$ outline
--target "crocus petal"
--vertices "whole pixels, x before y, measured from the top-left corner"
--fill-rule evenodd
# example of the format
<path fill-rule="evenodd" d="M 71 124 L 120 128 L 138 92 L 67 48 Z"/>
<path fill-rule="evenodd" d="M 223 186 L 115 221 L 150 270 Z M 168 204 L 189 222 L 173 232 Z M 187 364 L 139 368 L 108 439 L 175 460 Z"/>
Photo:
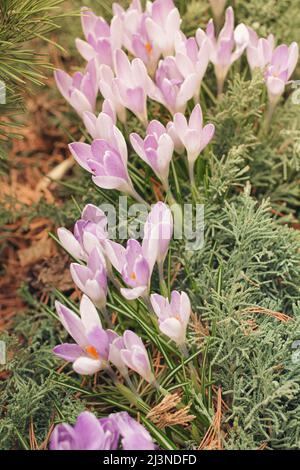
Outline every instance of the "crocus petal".
<path fill-rule="evenodd" d="M 78 345 L 83 348 L 87 345 L 87 341 L 83 324 L 79 317 L 71 310 L 59 302 L 55 301 L 55 306 L 61 322 L 70 335 L 71 335 Z"/>
<path fill-rule="evenodd" d="M 95 360 L 88 357 L 86 357 L 82 356 L 75 360 L 74 364 L 73 362 L 73 367 L 74 371 L 81 375 L 92 375 L 101 370 L 102 362 L 101 360 Z"/>
<path fill-rule="evenodd" d="M 86 411 L 81 413 L 77 418 L 74 430 L 76 434 L 80 436 L 80 450 L 103 450 L 104 433 L 98 419 L 91 413 Z"/>
<path fill-rule="evenodd" d="M 75 258 L 82 259 L 86 259 L 86 257 L 82 251 L 82 249 L 79 243 L 71 232 L 65 228 L 61 227 L 57 230 L 58 237 L 61 243 L 66 250 Z"/>
<path fill-rule="evenodd" d="M 148 289 L 148 286 L 139 286 L 131 289 L 127 288 L 121 288 L 120 291 L 123 296 L 124 297 L 128 300 L 132 300 L 136 299 L 140 297 L 146 293 Z"/>
<path fill-rule="evenodd" d="M 173 317 L 171 317 L 159 323 L 159 329 L 167 336 L 173 340 L 178 343 L 180 343 L 184 342 L 185 336 L 185 327 L 184 329 L 181 323 L 181 322 Z"/>
<path fill-rule="evenodd" d="M 126 260 L 125 256 L 126 250 L 123 246 L 117 243 L 110 240 L 105 240 L 104 244 L 105 250 L 106 255 L 111 263 L 118 272 L 121 273 Z"/>
<path fill-rule="evenodd" d="M 82 322 L 88 334 L 88 332 L 89 332 L 96 327 L 101 327 L 101 321 L 98 313 L 97 310 L 91 300 L 84 294 L 82 297 L 80 304 L 80 314 Z"/>
<path fill-rule="evenodd" d="M 69 362 L 74 362 L 77 358 L 81 356 L 83 352 L 81 346 L 80 348 L 77 344 L 73 344 L 66 343 L 59 345 L 58 345 L 53 348 L 53 353 L 59 357 Z"/>
<path fill-rule="evenodd" d="M 93 158 L 93 156 L 91 152 L 91 146 L 85 143 L 78 142 L 74 142 L 74 143 L 69 144 L 69 148 L 72 154 L 75 159 L 79 164 L 81 166 L 86 170 L 89 172 L 91 172 L 89 165 L 87 164 L 87 160 Z"/>

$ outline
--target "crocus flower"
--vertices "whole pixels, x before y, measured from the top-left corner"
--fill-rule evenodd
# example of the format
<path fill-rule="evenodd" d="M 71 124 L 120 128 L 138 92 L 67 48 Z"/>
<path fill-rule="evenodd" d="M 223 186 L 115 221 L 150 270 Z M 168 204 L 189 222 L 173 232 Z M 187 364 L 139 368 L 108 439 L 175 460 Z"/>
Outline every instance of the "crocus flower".
<path fill-rule="evenodd" d="M 104 100 L 102 109 L 97 118 L 94 113 L 88 112 L 83 113 L 83 120 L 87 130 L 93 139 L 99 139 L 110 140 L 114 138 L 112 131 L 112 126 L 116 124 L 116 116 L 113 108 L 108 101 L 109 100 Z"/>
<path fill-rule="evenodd" d="M 162 183 L 166 191 L 168 191 L 169 186 L 168 182 L 169 168 L 173 153 L 174 145 L 172 138 L 168 134 L 166 129 L 158 120 L 154 120 L 149 123 L 146 132 L 146 136 L 144 140 L 137 134 L 133 132 L 130 136 L 130 140 L 133 147 L 137 154 L 150 166 Z"/>
<path fill-rule="evenodd" d="M 76 46 L 80 54 L 88 61 L 95 58 L 98 65 L 105 64 L 113 68 L 113 56 L 116 49 L 121 47 L 122 39 L 122 25 L 118 17 L 113 18 L 110 25 L 101 17 L 96 16 L 90 9 L 83 7 L 81 10 L 81 19 L 82 27 L 86 40 L 86 42 L 78 38 L 75 40 Z"/>
<path fill-rule="evenodd" d="M 224 82 L 230 67 L 234 61 L 235 61 L 241 56 L 248 44 L 249 38 L 248 30 L 244 24 L 239 24 L 234 30 L 234 13 L 232 7 L 227 7 L 226 14 L 225 23 L 217 38 L 216 39 L 213 20 L 210 20 L 207 27 L 206 32 L 207 37 L 208 37 L 211 50 L 210 57 L 211 62 L 214 64 L 218 87 L 218 94 L 222 93 Z"/>
<path fill-rule="evenodd" d="M 121 132 L 112 122 L 109 116 L 102 114 L 103 122 L 106 121 L 108 125 L 106 129 L 103 129 L 103 133 L 107 133 L 107 139 L 95 139 L 91 145 L 79 142 L 74 142 L 69 145 L 70 150 L 76 161 L 86 170 L 91 173 L 93 182 L 98 186 L 105 189 L 116 189 L 129 195 L 141 201 L 140 197 L 136 192 L 133 186 L 127 170 L 127 160 L 128 156 L 126 142 Z"/>
<path fill-rule="evenodd" d="M 121 292 L 124 297 L 129 300 L 147 296 L 149 291 L 152 272 L 156 258 L 157 248 L 157 241 L 153 239 L 149 240 L 141 245 L 136 239 L 128 239 L 126 248 L 119 244 L 110 240 L 106 240 L 105 245 L 105 249 L 106 255 L 113 266 L 121 275 L 123 280 L 128 286 L 128 288 L 121 288 Z"/>
<path fill-rule="evenodd" d="M 116 426 L 119 432 L 122 437 L 121 441 L 123 450 L 155 450 L 156 448 L 150 435 L 148 431 L 139 423 L 135 420 L 126 412 L 119 412 L 119 413 L 110 414 L 109 418 Z"/>
<path fill-rule="evenodd" d="M 247 60 L 252 71 L 258 68 L 263 71 L 268 91 L 269 98 L 271 106 L 274 107 L 282 94 L 284 92 L 285 86 L 292 74 L 297 64 L 299 56 L 299 51 L 298 44 L 294 41 L 289 47 L 283 43 L 274 49 L 274 37 L 271 33 L 267 39 L 258 37 L 255 31 L 248 27 L 249 35 L 249 43 L 247 49 Z"/>
<path fill-rule="evenodd" d="M 57 346 L 53 349 L 54 354 L 65 360 L 73 363 L 73 368 L 78 374 L 87 375 L 91 375 L 102 369 L 106 368 L 108 359 L 109 349 L 109 338 L 107 332 L 103 330 L 97 310 L 91 301 L 87 296 L 83 295 L 80 305 L 80 317 L 71 310 L 60 303 L 56 301 L 56 309 L 61 322 L 70 335 L 74 339 L 76 344 L 65 343 Z"/>
<path fill-rule="evenodd" d="M 180 346 L 184 345 L 186 338 L 186 331 L 191 311 L 191 306 L 189 298 L 186 293 L 182 292 L 174 291 L 171 294 L 171 301 L 158 294 L 152 294 L 150 298 L 152 306 L 158 318 L 159 326 L 160 331 L 174 341 Z"/>
<path fill-rule="evenodd" d="M 199 82 L 196 73 L 188 74 L 186 79 L 181 73 L 177 66 L 175 57 L 170 56 L 159 62 L 155 77 L 155 86 L 150 89 L 149 97 L 161 103 L 169 110 L 171 114 L 175 114 L 177 112 L 184 112 L 188 101 L 190 99 L 196 94 Z"/>
<path fill-rule="evenodd" d="M 71 263 L 70 268 L 70 272 L 73 280 L 77 287 L 92 300 L 92 301 L 99 309 L 103 310 L 106 306 L 107 286 L 107 274 L 105 266 L 105 260 L 102 254 L 96 246 L 91 252 L 86 266 L 78 263 Z"/>
<path fill-rule="evenodd" d="M 153 383 L 155 380 L 153 373 L 152 373 L 147 351 L 140 337 L 139 337 L 133 332 L 129 330 L 126 330 L 123 335 L 123 337 L 125 348 L 121 350 L 121 357 L 124 362 L 128 367 L 136 372 L 145 380 L 149 383 Z"/>
<path fill-rule="evenodd" d="M 110 340 L 109 353 L 109 362 L 115 366 L 118 369 L 122 376 L 126 377 L 128 374 L 128 369 L 121 356 L 121 350 L 126 348 L 125 347 L 123 337 L 118 335 L 117 333 L 112 330 L 108 330 L 107 333 L 108 332 Z"/>
<path fill-rule="evenodd" d="M 74 258 L 87 261 L 89 255 L 95 246 L 101 248 L 103 242 L 107 237 L 107 217 L 101 209 L 91 204 L 87 204 L 83 210 L 80 219 L 75 223 L 74 230 L 74 234 L 64 227 L 58 228 L 57 233 L 60 242 L 63 246 Z"/>
<path fill-rule="evenodd" d="M 119 432 L 116 423 L 112 420 L 107 421 L 107 419 L 99 420 L 91 412 L 85 411 L 79 415 L 74 426 L 67 424 L 60 424 L 55 427 L 52 433 L 50 443 L 50 450 L 113 450 L 117 449 L 119 437 Z"/>
<path fill-rule="evenodd" d="M 147 96 L 152 87 L 152 83 L 145 66 L 141 59 L 137 58 L 133 59 L 131 64 L 125 52 L 120 49 L 116 51 L 115 61 L 116 78 L 114 80 L 114 89 L 116 89 L 123 105 L 137 116 L 144 125 L 147 123 L 147 105 L 146 107 Z"/>
<path fill-rule="evenodd" d="M 180 29 L 181 20 L 179 12 L 172 0 L 156 0 L 151 4 L 149 4 L 149 10 L 150 16 L 146 20 L 146 27 L 150 40 L 163 52 L 164 57 L 174 54 L 174 49 L 175 37 Z"/>
<path fill-rule="evenodd" d="M 81 117 L 85 111 L 93 112 L 95 108 L 98 89 L 97 71 L 96 69 L 95 60 L 91 60 L 88 64 L 84 73 L 76 72 L 73 77 L 70 76 L 65 72 L 61 70 L 55 70 L 54 75 L 58 89 L 63 96 Z"/>
<path fill-rule="evenodd" d="M 163 263 L 166 257 L 168 250 L 170 241 L 172 237 L 173 231 L 173 219 L 171 211 L 167 205 L 160 201 L 153 206 L 147 218 L 146 222 L 144 226 L 144 237 L 143 242 L 145 247 L 148 242 L 153 246 L 153 240 L 156 240 L 157 244 L 156 253 L 156 261 L 159 265 Z"/>
<path fill-rule="evenodd" d="M 106 100 L 108 100 L 117 115 L 119 120 L 123 123 L 127 122 L 126 121 L 126 110 L 123 104 L 118 90 L 115 83 L 115 77 L 114 73 L 110 67 L 104 64 L 99 67 L 98 71 L 99 79 L 99 88 L 102 95 Z"/>
<path fill-rule="evenodd" d="M 195 74 L 197 78 L 197 84 L 194 97 L 196 104 L 199 100 L 199 97 L 202 80 L 208 66 L 210 55 L 210 48 L 209 41 L 202 30 L 198 29 L 195 37 L 186 38 L 183 33 L 179 33 L 176 37 L 175 49 L 176 51 L 175 59 L 178 69 L 184 78 L 187 79 L 190 75 Z"/>
<path fill-rule="evenodd" d="M 264 71 L 266 67 L 271 61 L 275 43 L 274 35 L 270 34 L 267 38 L 259 38 L 257 34 L 253 29 L 248 27 L 249 37 L 249 41 L 246 52 L 249 65 L 252 71 L 257 68 L 258 68 Z"/>
<path fill-rule="evenodd" d="M 113 5 L 114 14 L 119 18 L 122 24 L 122 42 L 124 46 L 132 55 L 141 59 L 145 64 L 150 75 L 154 73 L 161 53 L 160 49 L 151 40 L 147 31 L 146 24 L 146 19 L 151 15 L 147 12 L 143 12 L 140 1 L 138 0 L 133 0 L 127 10 L 124 10 L 122 6 L 118 4 Z"/>
<path fill-rule="evenodd" d="M 107 417 L 99 419 L 91 412 L 85 411 L 79 415 L 74 426 L 67 424 L 60 424 L 55 427 L 52 433 L 50 441 L 50 450 L 118 450 L 120 438 L 123 450 L 153 450 L 156 448 L 150 435 L 147 430 L 126 412 L 112 413 Z"/>
<path fill-rule="evenodd" d="M 214 125 L 210 123 L 203 127 L 203 118 L 200 104 L 197 104 L 194 108 L 191 114 L 188 122 L 183 114 L 177 112 L 174 118 L 174 127 L 180 140 L 186 149 L 189 166 L 189 174 L 192 183 L 194 180 L 194 165 L 197 158 L 201 152 L 208 144 L 214 135 L 215 129 Z"/>
<path fill-rule="evenodd" d="M 270 64 L 267 68 L 265 76 L 269 99 L 272 104 L 276 104 L 278 100 L 283 93 L 286 85 L 294 70 L 298 62 L 299 52 L 298 44 L 294 42 L 288 47 L 287 45 L 283 44 L 279 46 L 274 50 Z"/>

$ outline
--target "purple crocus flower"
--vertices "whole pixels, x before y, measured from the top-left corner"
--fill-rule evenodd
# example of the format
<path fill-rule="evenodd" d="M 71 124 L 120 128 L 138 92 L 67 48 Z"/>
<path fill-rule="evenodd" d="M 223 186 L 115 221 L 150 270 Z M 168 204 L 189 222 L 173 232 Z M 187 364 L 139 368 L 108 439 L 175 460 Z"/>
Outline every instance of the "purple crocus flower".
<path fill-rule="evenodd" d="M 76 72 L 73 77 L 70 76 L 65 72 L 61 70 L 55 70 L 54 75 L 58 89 L 63 96 L 81 117 L 85 111 L 93 112 L 95 108 L 98 89 L 97 71 L 96 69 L 95 60 L 93 59 L 88 64 L 84 73 Z"/>
<path fill-rule="evenodd" d="M 119 96 L 124 107 L 128 109 L 136 115 L 145 126 L 147 123 L 147 107 L 146 105 L 147 97 L 152 87 L 152 83 L 145 66 L 141 59 L 137 58 L 133 59 L 131 64 L 125 52 L 120 49 L 116 51 L 115 60 L 116 77 L 113 84 L 113 89 L 117 91 L 118 96 Z"/>
<path fill-rule="evenodd" d="M 128 288 L 121 288 L 121 292 L 124 297 L 129 300 L 147 296 L 150 288 L 150 282 L 154 264 L 156 259 L 157 245 L 157 241 L 151 240 L 148 242 L 141 245 L 136 239 L 129 239 L 127 242 L 126 248 L 119 244 L 110 240 L 106 240 L 105 245 L 105 249 L 106 255 L 111 263 L 121 275 L 123 280 L 128 286 Z"/>
<path fill-rule="evenodd" d="M 74 258 L 87 261 L 90 253 L 96 246 L 101 248 L 104 241 L 107 237 L 107 218 L 103 211 L 99 208 L 91 204 L 87 204 L 83 210 L 80 219 L 75 223 L 74 230 L 74 234 L 67 229 L 62 227 L 57 230 L 58 237 L 60 242 L 63 246 Z"/>
<path fill-rule="evenodd" d="M 174 291 L 171 294 L 171 301 L 158 294 L 151 294 L 151 304 L 158 318 L 159 326 L 160 331 L 173 340 L 180 346 L 184 345 L 186 338 L 186 331 L 191 311 L 191 306 L 189 298 L 186 293 L 182 292 Z"/>
<path fill-rule="evenodd" d="M 109 338 L 110 338 L 109 355 L 109 362 L 115 366 L 119 371 L 123 377 L 127 377 L 128 375 L 128 369 L 121 356 L 121 350 L 125 349 L 125 346 L 123 337 L 118 335 L 117 333 L 111 330 L 108 330 Z"/>
<path fill-rule="evenodd" d="M 110 25 L 101 17 L 96 16 L 90 9 L 83 7 L 81 10 L 81 19 L 82 27 L 86 40 L 86 42 L 78 38 L 75 41 L 77 49 L 84 59 L 88 61 L 95 58 L 98 65 L 103 64 L 113 67 L 113 55 L 115 50 L 121 47 L 122 39 L 122 25 L 118 17 L 113 18 Z"/>
<path fill-rule="evenodd" d="M 279 46 L 274 50 L 270 63 L 267 68 L 265 74 L 265 78 L 270 102 L 275 105 L 280 97 L 284 93 L 285 86 L 292 74 L 298 62 L 299 52 L 298 44 L 294 42 L 288 47 L 287 45 L 283 44 Z"/>
<path fill-rule="evenodd" d="M 165 127 L 157 120 L 153 120 L 149 124 L 146 131 L 146 136 L 144 140 L 137 134 L 133 132 L 130 136 L 130 140 L 133 147 L 137 154 L 150 166 L 162 183 L 166 191 L 168 191 L 169 186 L 168 182 L 169 168 L 173 153 L 174 145 L 172 138 L 168 134 Z"/>
<path fill-rule="evenodd" d="M 67 424 L 60 424 L 55 427 L 52 433 L 50 443 L 50 450 L 113 450 L 117 449 L 119 437 L 119 433 L 117 425 L 113 420 L 106 418 L 98 420 L 93 413 L 86 411 L 79 415 L 74 426 Z"/>
<path fill-rule="evenodd" d="M 267 39 L 258 37 L 257 33 L 253 29 L 248 28 L 250 40 L 247 49 L 247 60 L 252 71 L 258 68 L 264 72 L 270 102 L 273 108 L 282 94 L 283 94 L 286 84 L 290 78 L 297 64 L 299 56 L 299 50 L 298 45 L 295 41 L 289 46 L 282 44 L 275 48 L 275 42 L 274 37 L 271 33 Z"/>
<path fill-rule="evenodd" d="M 70 272 L 73 280 L 77 287 L 92 300 L 93 304 L 101 310 L 105 309 L 107 292 L 107 274 L 105 266 L 105 260 L 102 254 L 96 246 L 91 252 L 86 266 L 78 263 L 71 263 L 70 268 Z"/>
<path fill-rule="evenodd" d="M 73 363 L 73 368 L 78 374 L 87 375 L 92 375 L 102 369 L 106 368 L 108 362 L 109 348 L 109 337 L 106 331 L 102 327 L 100 318 L 96 309 L 92 302 L 87 296 L 83 295 L 80 305 L 80 317 L 71 310 L 60 303 L 56 301 L 56 309 L 61 322 L 70 335 L 75 340 L 76 344 L 65 343 L 57 346 L 53 349 L 53 353 L 63 359 Z"/>
<path fill-rule="evenodd" d="M 237 60 L 241 56 L 248 44 L 249 40 L 249 35 L 248 30 L 244 24 L 239 24 L 234 30 L 234 13 L 232 7 L 227 7 L 226 14 L 225 23 L 217 38 L 216 39 L 214 24 L 212 18 L 209 22 L 206 31 L 207 38 L 208 38 L 211 51 L 210 56 L 210 60 L 214 65 L 218 88 L 218 94 L 222 94 L 224 82 L 228 73 L 229 69 L 233 62 Z"/>
<path fill-rule="evenodd" d="M 128 156 L 126 142 L 121 132 L 112 122 L 109 116 L 103 113 L 102 118 L 102 122 L 107 122 L 107 127 L 102 129 L 104 135 L 106 133 L 106 139 L 97 139 L 93 141 L 91 145 L 79 142 L 74 142 L 69 145 L 70 150 L 76 161 L 86 170 L 91 173 L 93 182 L 98 186 L 105 189 L 116 189 L 132 196 L 140 201 L 141 199 L 134 189 L 127 169 L 127 160 Z"/>
<path fill-rule="evenodd" d="M 275 45 L 274 35 L 270 34 L 267 38 L 259 38 L 257 34 L 253 29 L 248 27 L 249 37 L 249 42 L 247 48 L 247 58 L 251 71 L 258 68 L 264 71 L 267 65 L 270 64 Z"/>
<path fill-rule="evenodd" d="M 124 46 L 132 55 L 141 59 L 145 64 L 150 75 L 154 73 L 161 53 L 160 49 L 150 39 L 146 26 L 146 19 L 150 16 L 148 12 L 143 12 L 140 1 L 138 0 L 133 0 L 127 10 L 124 10 L 123 7 L 118 4 L 113 4 L 114 15 L 119 18 L 122 24 L 122 30 L 123 34 L 122 38 L 122 42 Z"/>
<path fill-rule="evenodd" d="M 109 415 L 110 420 L 115 424 L 122 438 L 121 441 L 123 450 L 155 450 L 156 448 L 150 435 L 148 431 L 139 423 L 135 420 L 126 412 L 120 412 Z"/>
<path fill-rule="evenodd" d="M 156 261 L 158 264 L 162 264 L 166 257 L 168 250 L 170 241 L 172 237 L 173 231 L 173 217 L 171 211 L 167 205 L 160 201 L 153 206 L 147 218 L 146 222 L 144 226 L 144 234 L 143 243 L 145 247 L 149 243 L 153 248 L 154 244 L 154 241 L 156 241 L 157 246 L 155 250 L 156 254 Z"/>
<path fill-rule="evenodd" d="M 88 111 L 83 113 L 83 120 L 87 130 L 93 139 L 105 139 L 111 137 L 111 131 L 112 125 L 116 125 L 116 114 L 114 108 L 112 104 L 109 100 L 104 100 L 102 107 L 102 112 L 99 113 L 98 118 L 94 114 Z"/>
<path fill-rule="evenodd" d="M 184 112 L 187 104 L 188 100 L 192 98 L 196 93 L 199 81 L 196 73 L 188 74 L 186 79 L 181 73 L 177 66 L 175 57 L 170 56 L 159 62 L 155 77 L 155 86 L 150 91 L 150 97 L 164 105 L 169 110 L 171 114 L 175 114 L 177 112 Z"/>
<path fill-rule="evenodd" d="M 150 2 L 148 7 L 149 11 L 149 16 L 146 20 L 146 28 L 150 39 L 157 48 L 162 51 L 164 57 L 174 54 L 174 48 L 175 38 L 180 29 L 181 20 L 179 12 L 175 6 L 173 0 L 156 0 L 151 4 Z"/>
<path fill-rule="evenodd" d="M 145 380 L 149 383 L 156 382 L 153 373 L 152 373 L 147 351 L 140 337 L 130 330 L 126 330 L 123 335 L 123 339 L 125 348 L 121 350 L 120 354 L 123 361 L 128 367 L 136 372 Z"/>
<path fill-rule="evenodd" d="M 156 447 L 149 433 L 142 425 L 132 418 L 125 412 L 114 413 L 105 418 L 97 419 L 93 413 L 84 410 L 78 417 L 74 426 L 67 424 L 58 424 L 53 430 L 50 441 L 50 450 L 114 450 L 118 449 L 120 438 L 123 450 L 154 450 Z"/>
<path fill-rule="evenodd" d="M 208 124 L 203 127 L 203 117 L 200 104 L 197 104 L 194 108 L 191 114 L 188 122 L 183 114 L 177 112 L 174 117 L 174 128 L 179 138 L 186 149 L 189 167 L 189 174 L 192 183 L 194 180 L 194 165 L 197 158 L 201 152 L 208 144 L 214 135 L 215 127 L 212 123 Z"/>
<path fill-rule="evenodd" d="M 186 79 L 191 75 L 195 74 L 197 78 L 197 84 L 194 99 L 196 103 L 199 101 L 199 97 L 202 80 L 208 66 L 210 55 L 210 48 L 209 41 L 202 30 L 198 29 L 195 37 L 186 38 L 183 33 L 179 33 L 176 37 L 175 49 L 176 51 L 175 59 L 178 69 L 184 78 Z"/>

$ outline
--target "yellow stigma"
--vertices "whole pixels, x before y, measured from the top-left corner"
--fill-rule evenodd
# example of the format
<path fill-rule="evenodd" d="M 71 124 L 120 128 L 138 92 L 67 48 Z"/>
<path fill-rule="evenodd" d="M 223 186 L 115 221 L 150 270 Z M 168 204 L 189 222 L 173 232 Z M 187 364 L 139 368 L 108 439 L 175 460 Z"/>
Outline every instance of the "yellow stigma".
<path fill-rule="evenodd" d="M 153 49 L 151 43 L 147 42 L 145 45 L 145 48 L 149 56 L 151 54 Z"/>
<path fill-rule="evenodd" d="M 96 359 L 100 359 L 100 358 L 99 354 L 94 346 L 90 345 L 88 345 L 85 349 L 86 352 L 91 358 Z"/>
<path fill-rule="evenodd" d="M 134 272 L 132 272 L 130 276 L 131 280 L 135 281 L 137 278 L 136 273 Z"/>

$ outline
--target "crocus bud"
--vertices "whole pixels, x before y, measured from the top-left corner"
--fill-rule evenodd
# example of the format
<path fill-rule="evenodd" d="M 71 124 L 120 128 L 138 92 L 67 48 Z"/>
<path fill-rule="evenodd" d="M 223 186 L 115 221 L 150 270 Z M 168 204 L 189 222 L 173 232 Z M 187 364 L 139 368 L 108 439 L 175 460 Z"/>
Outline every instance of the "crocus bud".
<path fill-rule="evenodd" d="M 180 346 L 184 345 L 186 338 L 186 331 L 191 311 L 191 306 L 189 298 L 186 293 L 182 292 L 173 291 L 171 295 L 171 301 L 158 294 L 152 294 L 150 299 L 153 308 L 158 318 L 159 326 L 160 331 L 174 341 Z"/>
<path fill-rule="evenodd" d="M 202 151 L 208 144 L 214 136 L 215 128 L 214 124 L 208 124 L 203 127 L 203 117 L 200 104 L 197 104 L 194 108 L 191 114 L 188 122 L 183 114 L 177 112 L 174 117 L 174 128 L 179 138 L 187 151 L 190 178 L 192 183 L 194 182 L 194 165 L 197 158 Z"/>
<path fill-rule="evenodd" d="M 166 257 L 173 232 L 173 220 L 172 213 L 168 206 L 162 202 L 157 202 L 152 208 L 147 218 L 144 228 L 144 233 L 143 244 L 144 250 L 149 242 L 153 248 L 156 243 L 156 260 L 158 264 L 163 263 Z"/>
<path fill-rule="evenodd" d="M 85 111 L 93 112 L 95 108 L 98 89 L 97 73 L 95 61 L 91 60 L 88 64 L 84 74 L 80 72 L 76 72 L 72 78 L 65 72 L 61 70 L 55 70 L 54 75 L 58 89 L 63 96 L 81 117 Z"/>
<path fill-rule="evenodd" d="M 91 252 L 88 261 L 87 266 L 75 263 L 71 263 L 70 269 L 71 275 L 74 282 L 81 291 L 88 296 L 97 307 L 102 310 L 106 307 L 107 285 L 107 275 L 105 267 L 105 261 L 100 251 L 95 247 Z"/>
<path fill-rule="evenodd" d="M 158 120 L 152 120 L 147 128 L 146 136 L 143 140 L 138 134 L 134 133 L 130 134 L 130 140 L 133 147 L 137 154 L 150 166 L 162 183 L 166 191 L 168 191 L 169 183 L 168 185 L 169 168 L 173 153 L 174 147 L 173 141 L 167 133 L 166 129 Z"/>
<path fill-rule="evenodd" d="M 125 343 L 125 348 L 121 350 L 121 357 L 125 364 L 131 369 L 138 373 L 142 377 L 149 383 L 153 383 L 155 380 L 153 373 L 152 373 L 147 351 L 140 337 L 139 337 L 133 332 L 129 330 L 126 330 L 123 335 L 124 345 Z"/>
<path fill-rule="evenodd" d="M 122 123 L 126 123 L 126 110 L 123 104 L 121 99 L 120 94 L 116 86 L 114 73 L 110 67 L 104 64 L 99 67 L 98 73 L 99 75 L 99 88 L 101 93 L 103 97 L 111 103 L 119 119 Z"/>
<path fill-rule="evenodd" d="M 234 31 L 234 13 L 232 7 L 228 7 L 226 11 L 225 23 L 217 38 L 216 39 L 213 20 L 209 21 L 206 31 L 207 39 L 208 37 L 211 52 L 210 53 L 210 60 L 214 65 L 218 88 L 218 94 L 221 94 L 223 90 L 223 85 L 231 65 L 235 61 L 241 56 L 248 44 L 249 40 L 249 35 L 248 30 L 244 24 L 238 25 Z"/>

